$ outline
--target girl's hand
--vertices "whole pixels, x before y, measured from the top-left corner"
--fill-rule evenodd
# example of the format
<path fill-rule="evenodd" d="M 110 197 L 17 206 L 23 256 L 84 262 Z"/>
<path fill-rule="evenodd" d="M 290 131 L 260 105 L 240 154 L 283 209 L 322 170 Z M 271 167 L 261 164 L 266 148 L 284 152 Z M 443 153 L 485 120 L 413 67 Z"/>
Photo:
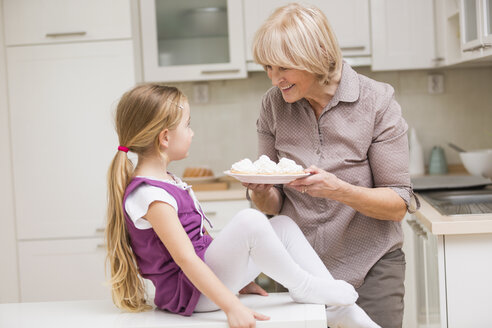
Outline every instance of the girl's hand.
<path fill-rule="evenodd" d="M 267 320 L 271 319 L 267 316 L 256 312 L 239 303 L 239 305 L 232 308 L 230 311 L 226 312 L 228 323 L 230 328 L 252 328 L 256 327 L 256 320 Z"/>
<path fill-rule="evenodd" d="M 311 175 L 305 178 L 295 180 L 286 185 L 302 193 L 306 193 L 314 197 L 324 197 L 331 198 L 342 189 L 343 181 L 339 179 L 333 174 L 323 170 L 313 165 L 305 170 L 306 173 L 311 173 Z"/>
<path fill-rule="evenodd" d="M 257 294 L 263 296 L 268 296 L 268 293 L 260 286 L 254 282 L 253 281 L 247 285 L 239 291 L 239 294 Z"/>

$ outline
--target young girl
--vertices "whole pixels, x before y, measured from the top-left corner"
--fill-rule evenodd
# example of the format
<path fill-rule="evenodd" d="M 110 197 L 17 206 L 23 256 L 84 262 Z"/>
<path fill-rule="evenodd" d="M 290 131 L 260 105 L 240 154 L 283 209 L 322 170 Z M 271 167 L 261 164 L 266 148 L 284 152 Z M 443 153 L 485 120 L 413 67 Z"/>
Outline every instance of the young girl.
<path fill-rule="evenodd" d="M 106 235 L 111 273 L 112 297 L 117 307 L 134 312 L 148 309 L 142 277 L 151 280 L 156 289 L 154 303 L 161 309 L 187 316 L 197 312 L 221 309 L 225 312 L 230 327 L 255 327 L 255 319 L 268 320 L 267 316 L 257 313 L 243 305 L 235 295 L 262 271 L 286 287 L 296 302 L 327 304 L 328 323 L 333 327 L 377 327 L 355 303 L 358 295 L 350 284 L 340 280 L 334 280 L 294 222 L 286 216 L 278 216 L 270 220 L 256 210 L 246 209 L 238 213 L 213 241 L 204 227 L 205 216 L 191 189 L 177 177 L 167 171 L 168 163 L 187 157 L 193 134 L 190 125 L 190 109 L 186 97 L 176 88 L 153 84 L 144 84 L 136 87 L 123 95 L 117 107 L 116 126 L 120 145 L 108 172 L 109 203 Z M 138 155 L 138 163 L 134 170 L 126 153 L 130 150 Z"/>

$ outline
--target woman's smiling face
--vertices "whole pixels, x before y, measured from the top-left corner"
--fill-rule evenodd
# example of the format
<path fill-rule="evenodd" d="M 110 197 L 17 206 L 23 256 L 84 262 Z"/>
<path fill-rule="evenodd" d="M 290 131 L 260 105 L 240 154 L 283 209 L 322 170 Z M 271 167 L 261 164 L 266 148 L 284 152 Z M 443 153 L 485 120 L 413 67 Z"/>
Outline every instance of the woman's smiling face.
<path fill-rule="evenodd" d="M 266 65 L 265 69 L 273 85 L 279 88 L 285 101 L 289 103 L 293 103 L 303 98 L 307 98 L 312 94 L 316 92 L 320 85 L 314 74 L 306 71 L 297 69 Z"/>

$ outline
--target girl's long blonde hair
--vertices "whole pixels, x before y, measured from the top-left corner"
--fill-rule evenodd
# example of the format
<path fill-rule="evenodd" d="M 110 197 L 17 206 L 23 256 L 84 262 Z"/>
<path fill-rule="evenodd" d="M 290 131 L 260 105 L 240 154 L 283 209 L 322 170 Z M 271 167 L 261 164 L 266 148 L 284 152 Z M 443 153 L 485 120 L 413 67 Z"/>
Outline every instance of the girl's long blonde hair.
<path fill-rule="evenodd" d="M 146 302 L 145 287 L 137 265 L 136 259 L 131 247 L 129 236 L 126 229 L 123 202 L 125 190 L 132 178 L 134 169 L 132 162 L 128 159 L 127 154 L 121 151 L 117 151 L 110 165 L 107 178 L 108 190 L 108 201 L 106 235 L 107 251 L 107 259 L 110 268 L 113 303 L 120 308 L 133 312 L 139 312 L 151 308 Z M 161 154 L 158 137 L 160 132 L 165 129 L 171 130 L 177 127 L 182 117 L 182 111 L 180 106 L 187 98 L 176 88 L 153 84 L 143 84 L 136 87 L 124 94 L 119 102 L 116 111 L 115 123 L 120 145 L 129 148 L 130 151 L 140 155 L 155 151 Z"/>

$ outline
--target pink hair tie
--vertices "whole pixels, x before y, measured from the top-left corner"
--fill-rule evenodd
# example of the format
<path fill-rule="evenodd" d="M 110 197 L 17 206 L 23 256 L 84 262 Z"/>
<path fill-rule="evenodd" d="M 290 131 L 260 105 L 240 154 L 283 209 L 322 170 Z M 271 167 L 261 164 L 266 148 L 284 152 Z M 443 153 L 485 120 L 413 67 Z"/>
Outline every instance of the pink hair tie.
<path fill-rule="evenodd" d="M 121 151 L 125 152 L 126 154 L 129 150 L 129 148 L 122 146 L 118 146 L 118 150 Z"/>

